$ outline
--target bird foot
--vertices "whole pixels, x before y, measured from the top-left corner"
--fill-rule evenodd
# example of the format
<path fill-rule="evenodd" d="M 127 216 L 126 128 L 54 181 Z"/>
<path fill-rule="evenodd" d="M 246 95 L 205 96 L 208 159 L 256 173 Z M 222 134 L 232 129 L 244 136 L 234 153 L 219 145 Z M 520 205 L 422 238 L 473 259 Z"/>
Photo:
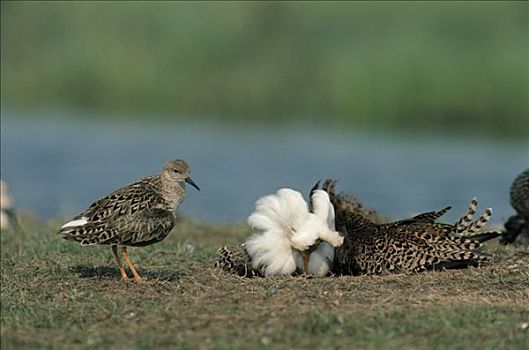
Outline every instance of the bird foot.
<path fill-rule="evenodd" d="M 128 276 L 125 271 L 124 269 L 120 269 L 121 280 L 124 282 L 126 282 L 128 280 Z"/>

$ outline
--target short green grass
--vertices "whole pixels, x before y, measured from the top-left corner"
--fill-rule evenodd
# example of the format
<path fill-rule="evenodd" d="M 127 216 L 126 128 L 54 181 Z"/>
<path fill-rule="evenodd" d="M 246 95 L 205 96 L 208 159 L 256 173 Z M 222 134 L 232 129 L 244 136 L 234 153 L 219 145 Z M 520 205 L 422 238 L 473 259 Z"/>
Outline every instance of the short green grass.
<path fill-rule="evenodd" d="M 529 349 L 529 330 L 523 326 L 529 322 L 529 253 L 527 247 L 504 247 L 492 241 L 486 249 L 494 256 L 494 262 L 485 268 L 408 275 L 312 278 L 296 277 L 243 279 L 212 268 L 216 249 L 223 244 L 236 244 L 250 232 L 244 225 L 211 226 L 183 221 L 164 242 L 145 248 L 130 249 L 131 258 L 147 280 L 146 284 L 122 283 L 109 248 L 104 246 L 84 247 L 61 239 L 55 233 L 58 223 L 38 223 L 27 225 L 24 233 L 1 231 L 1 349 L 48 348 L 84 348 L 141 349 L 156 348 L 199 349 L 413 349 Z"/>

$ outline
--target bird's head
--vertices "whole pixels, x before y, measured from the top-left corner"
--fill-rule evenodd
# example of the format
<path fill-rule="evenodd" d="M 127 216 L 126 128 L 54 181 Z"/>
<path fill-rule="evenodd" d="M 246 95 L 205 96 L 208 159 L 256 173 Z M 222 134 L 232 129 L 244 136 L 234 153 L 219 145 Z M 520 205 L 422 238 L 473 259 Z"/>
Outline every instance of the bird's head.
<path fill-rule="evenodd" d="M 162 174 L 165 178 L 170 179 L 170 181 L 179 183 L 186 182 L 200 191 L 200 188 L 194 182 L 190 177 L 190 168 L 188 164 L 183 160 L 172 160 L 167 162 L 162 170 Z"/>

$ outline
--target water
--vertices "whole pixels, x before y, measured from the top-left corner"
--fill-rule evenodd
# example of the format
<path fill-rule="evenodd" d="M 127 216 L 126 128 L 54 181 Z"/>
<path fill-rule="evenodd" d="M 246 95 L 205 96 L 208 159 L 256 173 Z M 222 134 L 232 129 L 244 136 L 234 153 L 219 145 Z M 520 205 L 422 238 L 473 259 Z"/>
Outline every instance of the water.
<path fill-rule="evenodd" d="M 210 125 L 169 124 L 158 126 L 147 123 L 85 122 L 62 119 L 26 119 L 3 112 L 1 130 L 1 176 L 8 184 L 18 208 L 30 211 L 43 218 L 66 218 L 83 210 L 94 200 L 135 179 L 158 172 L 165 161 L 176 158 L 186 159 L 191 165 L 192 177 L 202 190 L 198 192 L 189 186 L 188 197 L 179 211 L 188 217 L 209 222 L 243 221 L 253 209 L 255 200 L 282 187 L 291 187 L 306 193 L 318 179 L 333 177 L 339 179 L 338 187 L 354 194 L 369 206 L 390 217 L 403 218 L 422 211 L 438 209 L 448 205 L 454 206 L 446 219 L 454 219 L 463 212 L 472 196 L 477 195 L 482 209 L 486 206 L 494 207 L 493 222 L 500 223 L 513 213 L 508 202 L 508 189 L 514 177 L 529 165 L 529 151 L 526 143 L 508 145 L 488 139 L 474 138 L 470 140 L 444 137 L 394 136 L 387 134 L 366 134 L 340 135 L 327 131 L 290 127 L 285 130 L 237 131 Z"/>

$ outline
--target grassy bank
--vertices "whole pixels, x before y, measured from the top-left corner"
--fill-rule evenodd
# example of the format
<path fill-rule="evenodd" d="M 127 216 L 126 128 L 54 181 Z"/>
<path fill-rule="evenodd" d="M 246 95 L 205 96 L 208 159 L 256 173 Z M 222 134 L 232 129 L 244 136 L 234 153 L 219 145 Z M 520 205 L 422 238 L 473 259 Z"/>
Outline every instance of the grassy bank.
<path fill-rule="evenodd" d="M 131 258 L 148 282 L 141 285 L 121 283 L 109 247 L 84 247 L 59 239 L 54 233 L 57 223 L 26 225 L 26 233 L 1 232 L 1 341 L 2 349 L 41 348 L 167 348 L 200 349 L 310 348 L 343 349 L 355 348 L 400 349 L 418 348 L 439 349 L 525 349 L 529 346 L 529 330 L 523 330 L 523 323 L 529 322 L 529 254 L 526 248 L 504 247 L 492 242 L 487 248 L 495 258 L 495 263 L 482 269 L 376 277 L 337 277 L 308 279 L 300 277 L 242 279 L 211 268 L 216 249 L 223 244 L 235 244 L 248 234 L 246 226 L 208 226 L 183 222 L 160 244 L 142 249 L 131 249 Z"/>

